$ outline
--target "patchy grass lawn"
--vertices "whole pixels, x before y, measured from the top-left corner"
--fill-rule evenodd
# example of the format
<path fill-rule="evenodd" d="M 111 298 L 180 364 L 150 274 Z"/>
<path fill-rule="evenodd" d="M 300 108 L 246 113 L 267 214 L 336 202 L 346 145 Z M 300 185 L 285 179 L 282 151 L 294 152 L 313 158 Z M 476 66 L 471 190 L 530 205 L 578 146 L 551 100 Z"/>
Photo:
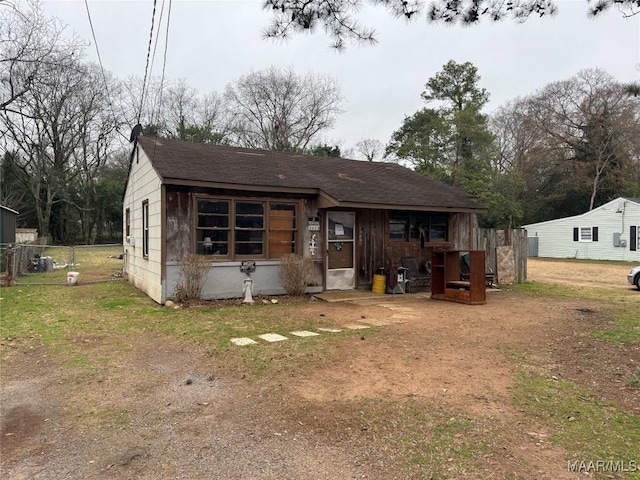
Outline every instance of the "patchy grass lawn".
<path fill-rule="evenodd" d="M 81 478 L 153 478 L 306 478 L 311 464 L 318 478 L 453 478 L 546 479 L 584 478 L 567 470 L 567 461 L 639 461 L 640 443 L 640 294 L 579 286 L 530 283 L 492 293 L 486 306 L 471 307 L 401 295 L 375 304 L 331 304 L 296 301 L 254 306 L 210 305 L 176 309 L 159 306 L 125 282 L 81 284 L 77 287 L 25 285 L 1 289 L 0 353 L 2 357 L 2 394 L 12 403 L 25 381 L 23 404 L 38 398 L 38 408 L 19 418 L 24 426 L 41 411 L 43 417 L 21 437 L 10 429 L 14 406 L 2 427 L 11 442 L 2 470 L 29 478 L 47 478 L 29 465 L 43 451 L 53 479 L 72 466 Z M 229 338 L 340 326 L 372 318 L 387 320 L 391 325 L 245 347 L 232 346 Z M 87 448 L 87 434 L 95 445 L 91 464 L 68 453 Z M 640 478 L 639 473 L 595 472 L 594 478 Z M 256 470 L 256 465 L 277 465 L 281 470 Z M 247 471 L 233 465 L 246 456 Z M 59 448 L 43 443 L 42 438 L 54 439 Z M 305 460 L 300 465 L 287 459 L 291 456 Z"/>

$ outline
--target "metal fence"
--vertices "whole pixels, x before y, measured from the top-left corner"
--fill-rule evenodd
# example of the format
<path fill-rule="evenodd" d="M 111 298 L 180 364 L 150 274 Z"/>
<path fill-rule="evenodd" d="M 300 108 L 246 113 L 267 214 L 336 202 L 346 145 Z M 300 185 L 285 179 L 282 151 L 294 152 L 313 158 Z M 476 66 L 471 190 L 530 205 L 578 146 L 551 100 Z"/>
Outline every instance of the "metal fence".
<path fill-rule="evenodd" d="M 124 254 L 122 245 L 53 246 L 26 244 L 10 247 L 5 245 L 0 250 L 0 265 L 3 272 L 3 284 L 11 284 L 20 285 L 35 284 L 46 285 L 67 284 L 70 271 L 78 273 L 74 275 L 79 283 L 91 283 L 104 282 L 123 279 L 123 260 Z"/>

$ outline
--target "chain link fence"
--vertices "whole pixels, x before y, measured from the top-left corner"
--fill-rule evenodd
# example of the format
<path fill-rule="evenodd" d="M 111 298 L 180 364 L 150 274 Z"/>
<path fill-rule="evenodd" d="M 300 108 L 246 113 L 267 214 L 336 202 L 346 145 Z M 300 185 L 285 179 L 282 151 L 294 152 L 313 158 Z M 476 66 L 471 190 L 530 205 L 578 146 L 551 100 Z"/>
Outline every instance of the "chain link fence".
<path fill-rule="evenodd" d="M 121 280 L 123 276 L 123 263 L 124 253 L 122 245 L 53 246 L 26 244 L 22 245 L 0 247 L 0 266 L 2 270 L 3 285 L 11 284 L 18 285 L 67 285 L 69 272 L 77 272 L 77 283 L 94 283 Z"/>

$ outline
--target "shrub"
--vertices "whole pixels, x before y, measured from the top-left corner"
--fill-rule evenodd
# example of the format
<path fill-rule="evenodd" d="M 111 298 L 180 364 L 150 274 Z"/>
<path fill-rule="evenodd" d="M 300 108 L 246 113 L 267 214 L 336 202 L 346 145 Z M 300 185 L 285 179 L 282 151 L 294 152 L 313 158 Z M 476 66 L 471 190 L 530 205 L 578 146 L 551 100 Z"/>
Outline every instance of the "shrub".
<path fill-rule="evenodd" d="M 205 282 L 207 273 L 210 268 L 210 262 L 208 258 L 197 254 L 187 254 L 179 261 L 179 278 L 175 288 L 175 300 L 181 303 L 200 299 L 203 286 Z"/>
<path fill-rule="evenodd" d="M 314 265 L 313 259 L 293 254 L 283 256 L 280 260 L 280 265 L 278 271 L 278 276 L 282 285 L 289 295 L 294 296 L 302 296 L 312 277 Z"/>

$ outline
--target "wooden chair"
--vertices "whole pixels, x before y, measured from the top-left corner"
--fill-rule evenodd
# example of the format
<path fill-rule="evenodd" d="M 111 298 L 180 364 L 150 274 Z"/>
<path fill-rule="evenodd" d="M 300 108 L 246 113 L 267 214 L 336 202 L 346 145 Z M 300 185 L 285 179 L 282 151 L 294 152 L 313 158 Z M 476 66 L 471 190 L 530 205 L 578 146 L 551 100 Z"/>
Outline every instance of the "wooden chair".
<path fill-rule="evenodd" d="M 425 289 L 425 290 L 431 286 L 431 273 L 425 266 L 424 270 L 420 269 L 420 264 L 416 258 L 402 258 L 401 261 L 403 267 L 407 269 L 408 291 L 418 291 L 418 289 Z"/>

